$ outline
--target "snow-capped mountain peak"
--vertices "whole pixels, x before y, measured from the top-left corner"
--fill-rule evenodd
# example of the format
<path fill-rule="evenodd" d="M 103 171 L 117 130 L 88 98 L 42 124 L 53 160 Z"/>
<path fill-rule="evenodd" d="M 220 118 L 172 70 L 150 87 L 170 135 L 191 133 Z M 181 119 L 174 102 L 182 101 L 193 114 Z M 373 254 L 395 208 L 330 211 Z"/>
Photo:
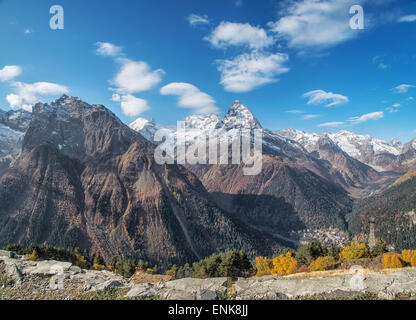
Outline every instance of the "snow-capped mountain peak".
<path fill-rule="evenodd" d="M 214 114 L 210 114 L 212 115 L 192 115 L 187 117 L 182 120 L 185 124 L 186 128 L 188 128 L 204 130 L 219 129 L 223 126 L 223 122 L 221 118 Z"/>
<path fill-rule="evenodd" d="M 146 127 L 153 126 L 155 126 L 155 120 L 153 119 L 147 120 L 149 119 L 141 118 L 137 118 L 136 120 L 129 125 L 129 127 L 136 131 L 139 131 Z"/>
<path fill-rule="evenodd" d="M 235 101 L 229 110 L 223 121 L 227 129 L 235 128 L 244 129 L 261 129 L 262 127 L 259 122 L 252 113 L 247 106 L 245 106 L 239 101 Z"/>
<path fill-rule="evenodd" d="M 129 126 L 130 128 L 141 134 L 148 140 L 153 142 L 154 140 L 153 139 L 156 131 L 162 128 L 162 126 L 156 123 L 154 119 L 152 118 L 148 120 L 144 118 L 139 118 L 132 122 Z"/>
<path fill-rule="evenodd" d="M 342 131 L 334 134 L 330 134 L 331 139 L 342 149 L 346 152 L 351 156 L 355 157 L 359 157 L 370 152 L 375 155 L 386 154 L 391 154 L 396 156 L 401 153 L 401 144 L 397 144 L 393 145 L 383 140 L 374 138 L 368 135 L 361 135 L 357 134 L 347 131 Z"/>

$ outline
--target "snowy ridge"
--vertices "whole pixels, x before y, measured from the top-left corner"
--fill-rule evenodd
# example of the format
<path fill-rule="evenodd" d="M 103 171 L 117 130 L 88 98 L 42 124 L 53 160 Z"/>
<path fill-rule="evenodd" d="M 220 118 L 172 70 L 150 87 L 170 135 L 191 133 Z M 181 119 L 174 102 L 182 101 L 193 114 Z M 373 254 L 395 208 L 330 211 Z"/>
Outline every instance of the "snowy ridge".
<path fill-rule="evenodd" d="M 262 129 L 262 127 L 257 119 L 256 119 L 247 106 L 245 106 L 237 100 L 231 107 L 226 115 L 223 119 L 214 114 L 208 115 L 192 115 L 183 119 L 183 123 L 185 127 L 185 135 L 179 138 L 185 139 L 186 145 L 197 144 L 199 140 L 206 136 L 218 138 L 220 142 L 231 137 L 231 138 L 240 134 L 246 134 L 254 129 Z M 162 129 L 178 138 L 178 134 L 175 128 L 164 127 L 158 124 L 153 120 L 147 120 L 139 117 L 137 120 L 130 124 L 130 128 L 142 134 L 148 140 L 153 141 L 154 135 L 158 129 Z M 286 139 L 270 132 L 266 132 L 270 140 L 277 139 Z M 270 142 L 264 141 L 263 143 L 276 150 L 281 150 Z"/>
<path fill-rule="evenodd" d="M 0 174 L 16 160 L 20 153 L 23 139 L 31 119 L 31 113 L 23 110 L 13 110 L 6 112 L 0 109 Z"/>
<path fill-rule="evenodd" d="M 329 134 L 330 137 L 337 145 L 351 156 L 354 157 L 359 157 L 362 152 L 368 152 L 367 148 L 371 148 L 375 155 L 383 154 L 384 153 L 391 154 L 397 156 L 401 153 L 402 149 L 402 145 L 396 141 L 393 142 L 393 144 L 379 139 L 374 138 L 368 135 L 360 135 L 347 131 L 342 131 L 335 134 Z"/>

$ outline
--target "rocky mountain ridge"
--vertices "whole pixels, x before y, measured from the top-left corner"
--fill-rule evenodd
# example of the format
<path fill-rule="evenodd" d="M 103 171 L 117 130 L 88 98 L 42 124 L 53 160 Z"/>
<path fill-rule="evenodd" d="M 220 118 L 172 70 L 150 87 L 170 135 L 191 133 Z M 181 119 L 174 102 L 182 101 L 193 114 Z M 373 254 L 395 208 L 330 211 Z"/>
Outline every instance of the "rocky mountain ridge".
<path fill-rule="evenodd" d="M 272 251 L 282 246 L 279 241 L 265 237 L 261 233 L 253 231 L 239 221 L 234 221 L 216 205 L 199 180 L 182 166 L 156 164 L 154 158 L 154 145 L 125 125 L 108 109 L 100 105 L 90 105 L 74 97 L 64 96 L 49 104 L 36 104 L 33 108 L 32 119 L 23 140 L 21 154 L 13 165 L 5 171 L 0 181 L 0 246 L 12 243 L 46 243 L 61 247 L 77 247 L 99 253 L 106 257 L 124 255 L 142 259 L 160 265 L 183 264 L 228 248 L 241 248 L 248 252 Z"/>

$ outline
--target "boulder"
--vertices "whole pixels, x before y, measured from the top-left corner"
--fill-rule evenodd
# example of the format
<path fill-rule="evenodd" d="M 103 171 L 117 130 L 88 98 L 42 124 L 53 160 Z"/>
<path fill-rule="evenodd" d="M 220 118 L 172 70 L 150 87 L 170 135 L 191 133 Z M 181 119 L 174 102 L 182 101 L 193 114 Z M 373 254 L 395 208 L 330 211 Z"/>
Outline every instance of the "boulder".
<path fill-rule="evenodd" d="M 90 291 L 104 291 L 114 287 L 122 287 L 123 285 L 123 283 L 122 282 L 117 280 L 111 279 L 99 284 L 95 285 L 91 287 Z"/>
<path fill-rule="evenodd" d="M 0 257 L 13 258 L 15 258 L 16 254 L 17 253 L 9 251 L 1 250 L 0 251 Z"/>
<path fill-rule="evenodd" d="M 22 282 L 23 278 L 22 274 L 18 268 L 15 263 L 8 263 L 10 264 L 6 264 L 5 269 L 6 274 L 13 280 L 15 285 L 19 286 Z"/>
<path fill-rule="evenodd" d="M 63 273 L 68 272 L 72 265 L 72 263 L 66 262 L 62 262 L 51 260 L 47 260 L 49 261 L 42 261 L 36 262 L 26 267 L 21 271 L 26 274 L 33 275 L 45 276 L 54 275 L 62 271 Z"/>
<path fill-rule="evenodd" d="M 153 284 L 147 283 L 149 284 L 142 284 L 134 285 L 129 291 L 126 295 L 126 298 L 134 298 L 141 299 L 152 298 L 157 296 L 157 291 L 154 287 Z"/>

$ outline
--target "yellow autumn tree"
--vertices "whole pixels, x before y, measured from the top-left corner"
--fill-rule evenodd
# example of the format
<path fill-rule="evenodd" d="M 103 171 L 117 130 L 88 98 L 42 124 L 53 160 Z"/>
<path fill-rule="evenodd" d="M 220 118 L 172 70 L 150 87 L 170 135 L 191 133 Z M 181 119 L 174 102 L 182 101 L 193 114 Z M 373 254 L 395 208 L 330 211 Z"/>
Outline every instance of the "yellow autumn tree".
<path fill-rule="evenodd" d="M 34 251 L 30 254 L 26 254 L 26 257 L 31 261 L 36 261 L 39 259 L 38 252 L 36 250 L 32 250 Z"/>
<path fill-rule="evenodd" d="M 266 258 L 267 257 L 263 257 L 259 256 L 261 257 L 256 257 L 255 262 L 256 269 L 257 271 L 256 276 L 258 276 L 271 275 L 273 267 L 273 263 L 272 259 Z"/>
<path fill-rule="evenodd" d="M 101 271 L 105 269 L 105 266 L 104 265 L 94 264 L 93 264 L 92 268 L 95 270 Z"/>
<path fill-rule="evenodd" d="M 352 243 L 349 245 L 344 247 L 340 254 L 340 261 L 345 260 L 361 259 L 370 257 L 370 253 L 369 249 L 367 245 L 363 243 Z"/>
<path fill-rule="evenodd" d="M 75 253 L 75 265 L 83 269 L 86 269 L 87 267 L 87 262 L 84 256 L 79 253 Z"/>
<path fill-rule="evenodd" d="M 412 267 L 416 267 L 416 255 L 412 257 L 411 260 L 411 265 Z"/>
<path fill-rule="evenodd" d="M 331 256 L 326 256 L 324 257 L 319 257 L 311 263 L 309 267 L 311 271 L 323 271 L 333 269 L 336 264 L 336 263 L 335 259 Z"/>
<path fill-rule="evenodd" d="M 402 250 L 401 257 L 401 259 L 407 263 L 411 264 L 411 259 L 416 256 L 416 250 Z"/>
<path fill-rule="evenodd" d="M 399 254 L 395 253 L 384 253 L 382 259 L 382 265 L 384 269 L 397 268 L 401 268 L 404 266 Z"/>
<path fill-rule="evenodd" d="M 295 273 L 298 268 L 298 264 L 296 259 L 292 257 L 292 253 L 288 252 L 287 254 L 283 255 L 281 255 L 273 259 L 273 268 L 271 272 L 273 274 L 277 274 L 281 276 L 283 276 Z"/>

